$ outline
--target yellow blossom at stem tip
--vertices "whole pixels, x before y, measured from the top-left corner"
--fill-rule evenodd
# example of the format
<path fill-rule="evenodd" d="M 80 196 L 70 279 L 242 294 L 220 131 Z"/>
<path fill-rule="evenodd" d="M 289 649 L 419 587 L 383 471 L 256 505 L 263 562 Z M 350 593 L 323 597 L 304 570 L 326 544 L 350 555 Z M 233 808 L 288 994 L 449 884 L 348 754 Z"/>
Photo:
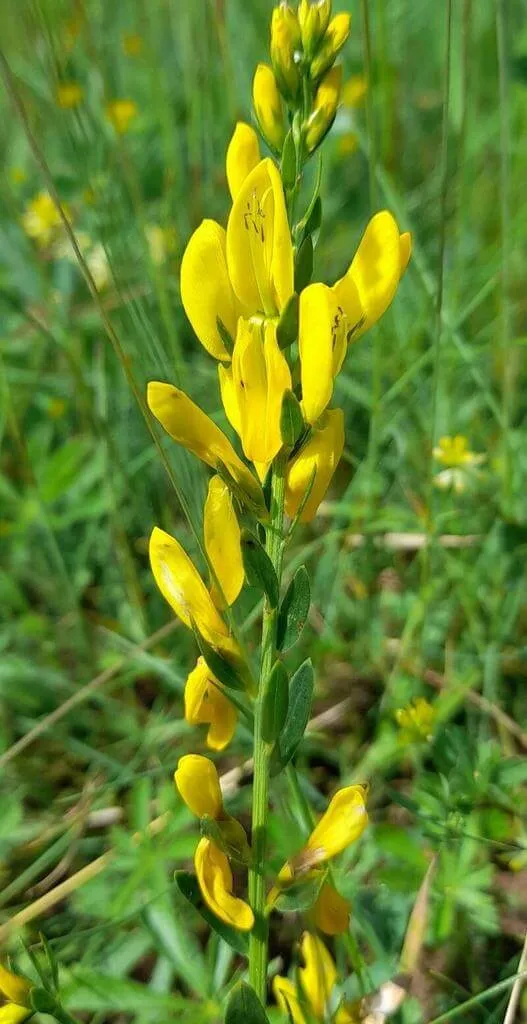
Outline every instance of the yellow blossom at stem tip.
<path fill-rule="evenodd" d="M 315 95 L 313 111 L 307 122 L 305 134 L 305 140 L 307 148 L 310 153 L 319 145 L 331 127 L 335 118 L 340 99 L 342 84 L 342 67 L 338 65 L 328 70 L 319 84 Z"/>
<path fill-rule="evenodd" d="M 223 750 L 231 740 L 235 731 L 237 720 L 237 711 L 223 691 L 217 679 L 209 669 L 202 657 L 199 657 L 195 667 L 189 674 L 186 682 L 184 696 L 185 718 L 190 725 L 209 724 L 206 743 L 211 750 Z"/>
<path fill-rule="evenodd" d="M 286 2 L 282 2 L 272 11 L 271 26 L 270 53 L 274 71 L 281 91 L 286 99 L 291 100 L 295 98 L 300 84 L 300 76 L 297 59 L 301 43 L 301 32 L 296 12 Z"/>
<path fill-rule="evenodd" d="M 204 756 L 195 754 L 189 754 L 180 758 L 174 777 L 177 788 L 184 802 L 194 815 L 200 818 L 206 815 L 216 820 L 223 814 L 223 803 L 219 779 L 216 767 L 210 759 Z"/>
<path fill-rule="evenodd" d="M 351 23 L 351 14 L 343 12 L 335 15 L 330 21 L 322 43 L 312 61 L 310 67 L 311 78 L 315 80 L 319 78 L 330 68 L 349 36 Z"/>
<path fill-rule="evenodd" d="M 227 857 L 211 839 L 204 837 L 199 842 L 195 853 L 194 862 L 197 878 L 203 899 L 210 910 L 223 922 L 240 931 L 250 931 L 254 924 L 254 915 L 250 906 L 244 901 L 233 895 L 233 877 Z"/>

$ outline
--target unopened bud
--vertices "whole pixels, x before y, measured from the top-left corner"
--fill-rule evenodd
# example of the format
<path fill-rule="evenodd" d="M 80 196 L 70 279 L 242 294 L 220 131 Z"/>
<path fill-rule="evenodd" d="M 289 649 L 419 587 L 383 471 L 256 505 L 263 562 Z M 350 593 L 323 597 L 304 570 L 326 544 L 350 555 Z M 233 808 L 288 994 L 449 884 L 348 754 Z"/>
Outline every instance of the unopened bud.
<path fill-rule="evenodd" d="M 320 83 L 316 92 L 313 111 L 307 122 L 305 136 L 306 146 L 309 152 L 313 152 L 320 143 L 330 129 L 335 117 L 340 97 L 342 85 L 342 69 L 340 65 L 330 69 Z"/>
<path fill-rule="evenodd" d="M 286 3 L 282 3 L 273 9 L 271 24 L 271 34 L 270 51 L 273 68 L 279 88 L 282 93 L 287 100 L 293 100 L 297 95 L 300 83 L 300 75 L 298 65 L 301 43 L 301 34 L 296 12 Z"/>
<path fill-rule="evenodd" d="M 310 71 L 312 79 L 317 79 L 331 67 L 347 39 L 350 31 L 351 17 L 350 13 L 339 13 L 330 22 L 323 40 L 318 51 L 311 61 Z"/>
<path fill-rule="evenodd" d="M 273 71 L 269 65 L 261 63 L 257 66 L 253 81 L 253 103 L 255 112 L 262 134 L 272 149 L 281 153 L 286 133 L 286 126 L 282 101 Z"/>
<path fill-rule="evenodd" d="M 311 2 L 307 0 L 301 0 L 298 10 L 298 19 L 301 31 L 302 44 L 305 52 L 308 56 L 313 55 L 321 42 L 328 27 L 331 15 L 331 0 L 315 0 Z"/>

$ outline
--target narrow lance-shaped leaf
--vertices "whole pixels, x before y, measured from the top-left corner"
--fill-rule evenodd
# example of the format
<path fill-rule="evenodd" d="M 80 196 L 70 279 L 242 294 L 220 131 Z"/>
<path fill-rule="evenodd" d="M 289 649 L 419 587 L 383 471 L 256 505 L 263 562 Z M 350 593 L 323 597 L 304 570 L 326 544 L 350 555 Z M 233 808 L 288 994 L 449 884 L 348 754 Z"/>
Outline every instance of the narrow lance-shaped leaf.
<path fill-rule="evenodd" d="M 277 646 L 279 650 L 286 651 L 298 641 L 307 619 L 310 605 L 310 585 L 308 572 L 305 566 L 301 566 L 295 574 L 288 587 L 279 610 L 277 629 Z"/>
<path fill-rule="evenodd" d="M 225 1019 L 225 1024 L 270 1024 L 267 1015 L 256 993 L 252 987 L 243 981 L 236 985 L 231 994 L 228 1002 Z"/>
<path fill-rule="evenodd" d="M 314 674 L 311 659 L 306 659 L 291 679 L 289 690 L 289 704 L 285 722 L 274 749 L 271 764 L 271 771 L 273 775 L 278 774 L 293 758 L 303 737 L 310 715 L 314 683 Z"/>
<path fill-rule="evenodd" d="M 298 294 L 310 283 L 313 272 L 313 243 L 311 235 L 306 235 L 299 247 L 295 258 L 294 281 L 295 290 Z"/>
<path fill-rule="evenodd" d="M 286 390 L 283 397 L 280 422 L 280 426 L 282 441 L 285 447 L 292 449 L 301 436 L 305 429 L 305 425 L 301 407 L 296 397 L 292 391 Z"/>
<path fill-rule="evenodd" d="M 297 163 L 295 143 L 292 130 L 290 130 L 285 139 L 282 152 L 281 166 L 282 178 L 285 189 L 290 189 L 294 187 L 297 175 Z"/>
<path fill-rule="evenodd" d="M 178 870 L 175 874 L 175 880 L 180 892 L 184 897 L 197 911 L 213 931 L 238 953 L 243 956 L 248 957 L 248 940 L 246 935 L 223 922 L 210 911 L 203 900 L 197 879 L 192 873 Z"/>
<path fill-rule="evenodd" d="M 299 294 L 293 293 L 283 310 L 277 325 L 276 336 L 278 344 L 282 350 L 292 345 L 298 339 L 299 315 Z"/>
<path fill-rule="evenodd" d="M 288 674 L 282 662 L 277 661 L 273 667 L 266 683 L 263 697 L 262 716 L 262 735 L 265 742 L 274 743 L 286 718 L 289 699 L 288 688 Z"/>
<path fill-rule="evenodd" d="M 242 554 L 247 581 L 251 585 L 260 589 L 266 594 L 271 608 L 275 608 L 279 600 L 279 586 L 277 577 L 272 563 L 264 548 L 253 534 L 249 530 L 244 529 L 241 536 Z"/>

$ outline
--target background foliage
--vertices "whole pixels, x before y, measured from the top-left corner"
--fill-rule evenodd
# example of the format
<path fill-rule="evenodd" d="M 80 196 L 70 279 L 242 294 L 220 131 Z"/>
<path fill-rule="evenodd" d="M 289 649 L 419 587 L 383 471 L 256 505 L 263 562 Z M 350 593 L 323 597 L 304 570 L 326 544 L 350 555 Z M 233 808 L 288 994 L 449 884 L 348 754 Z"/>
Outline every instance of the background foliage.
<path fill-rule="evenodd" d="M 214 365 L 192 336 L 178 297 L 178 266 L 187 238 L 202 216 L 225 218 L 229 203 L 222 161 L 234 121 L 250 116 L 250 83 L 255 63 L 266 56 L 270 5 L 232 0 L 85 2 L 22 0 L 3 21 L 3 47 L 28 119 L 25 127 L 4 92 L 1 125 L 1 403 L 0 524 L 2 813 L 0 817 L 1 914 L 4 922 L 42 897 L 50 907 L 16 933 L 37 948 L 41 928 L 60 960 L 66 1005 L 101 1020 L 119 1012 L 138 1020 L 215 1020 L 235 962 L 233 953 L 180 906 L 172 878 L 194 850 L 193 828 L 170 783 L 177 758 L 195 742 L 182 718 L 182 688 L 194 654 L 192 640 L 171 620 L 147 566 L 146 543 L 152 524 L 163 525 L 192 549 L 190 522 L 199 530 L 205 474 L 168 443 L 169 480 L 130 386 L 130 375 L 140 396 L 151 377 L 179 383 L 214 416 L 221 417 Z M 341 890 L 354 901 L 353 929 L 372 966 L 372 984 L 391 975 L 410 910 L 432 852 L 438 855 L 427 946 L 414 992 L 399 1014 L 404 1022 L 427 1020 L 514 973 L 526 922 L 526 676 L 525 551 L 527 545 L 525 359 L 525 166 L 527 37 L 524 0 L 451 3 L 429 0 L 368 3 L 372 46 L 367 47 L 361 6 L 354 0 L 352 38 L 344 52 L 346 77 L 367 74 L 366 102 L 343 106 L 325 150 L 322 188 L 324 219 L 316 254 L 317 276 L 331 282 L 346 268 L 372 209 L 388 207 L 414 236 L 415 256 L 391 311 L 350 354 L 336 388 L 346 415 L 347 449 L 336 482 L 314 526 L 298 531 L 291 571 L 305 560 L 315 581 L 311 622 L 294 654 L 299 664 L 309 653 L 318 669 L 314 714 L 328 713 L 306 739 L 299 762 L 304 788 L 318 807 L 337 779 L 370 781 L 372 826 L 344 863 Z M 112 272 L 96 306 L 68 249 L 37 245 L 24 233 L 22 217 L 33 197 L 50 186 L 27 141 L 29 128 L 77 232 L 103 245 Z M 436 488 L 432 445 L 443 435 L 463 434 L 486 461 L 461 494 Z M 296 802 L 283 783 L 275 788 L 272 839 L 278 867 L 298 827 Z M 419 696 L 434 704 L 433 725 L 418 736 L 398 727 L 395 711 Z M 139 111 L 125 134 L 117 135 L 105 115 L 106 102 L 131 98 Z M 55 887 L 110 849 L 114 852 L 94 877 L 55 901 Z M 289 962 L 301 925 L 293 918 L 273 931 L 272 954 Z M 502 1021 L 508 991 L 467 1013 L 466 1020 Z M 57 107 L 57 84 L 79 81 L 84 101 L 72 111 Z M 235 747 L 219 763 L 225 772 L 249 754 L 249 736 L 240 725 Z M 167 811 L 158 833 L 134 842 L 133 834 Z M 253 599 L 239 610 L 249 635 L 259 611 Z M 248 813 L 243 783 L 232 798 L 233 813 Z M 108 318 L 122 346 L 120 359 L 103 327 Z M 152 227 L 164 229 L 162 257 L 152 246 Z"/>

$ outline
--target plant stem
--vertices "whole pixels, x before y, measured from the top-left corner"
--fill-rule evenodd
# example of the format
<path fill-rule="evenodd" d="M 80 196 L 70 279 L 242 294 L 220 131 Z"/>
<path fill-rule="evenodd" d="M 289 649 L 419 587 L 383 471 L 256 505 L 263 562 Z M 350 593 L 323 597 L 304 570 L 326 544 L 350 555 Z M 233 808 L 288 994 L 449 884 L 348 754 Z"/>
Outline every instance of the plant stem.
<path fill-rule="evenodd" d="M 268 947 L 268 925 L 265 913 L 265 864 L 266 860 L 270 749 L 262 737 L 262 707 L 265 684 L 274 663 L 276 646 L 276 630 L 278 609 L 272 609 L 266 597 L 263 611 L 261 663 L 259 689 L 255 709 L 254 744 L 254 771 L 252 825 L 253 860 L 249 878 L 249 898 L 255 917 L 255 924 L 250 937 L 249 956 L 249 969 L 250 983 L 265 1006 Z M 286 455 L 280 452 L 272 469 L 270 521 L 266 531 L 265 548 L 276 572 L 279 584 L 281 579 L 283 547 L 283 532 Z"/>

